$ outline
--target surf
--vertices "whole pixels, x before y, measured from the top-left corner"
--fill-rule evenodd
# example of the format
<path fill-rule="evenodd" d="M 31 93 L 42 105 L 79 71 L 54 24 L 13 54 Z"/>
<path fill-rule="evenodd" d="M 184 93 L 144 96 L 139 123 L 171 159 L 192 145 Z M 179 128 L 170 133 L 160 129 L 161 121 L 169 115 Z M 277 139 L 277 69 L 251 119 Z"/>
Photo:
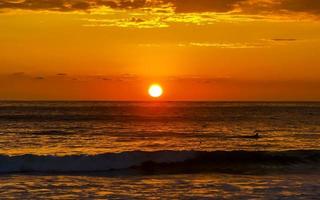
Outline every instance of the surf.
<path fill-rule="evenodd" d="M 154 152 L 136 151 L 117 153 L 110 153 L 94 155 L 72 155 L 64 156 L 42 155 L 34 155 L 30 154 L 14 156 L 4 155 L 0 155 L 0 173 L 27 173 L 31 172 L 52 173 L 90 173 L 131 170 L 140 173 L 151 173 L 155 174 L 170 173 L 197 173 L 212 172 L 235 173 L 265 173 L 277 171 L 285 173 L 291 170 L 307 173 L 309 169 L 313 169 L 315 173 L 319 171 L 320 157 L 320 151 L 316 150 L 295 150 L 291 151 L 281 151 L 277 152 L 263 151 L 214 151 L 210 152 L 204 151 L 158 151 Z"/>

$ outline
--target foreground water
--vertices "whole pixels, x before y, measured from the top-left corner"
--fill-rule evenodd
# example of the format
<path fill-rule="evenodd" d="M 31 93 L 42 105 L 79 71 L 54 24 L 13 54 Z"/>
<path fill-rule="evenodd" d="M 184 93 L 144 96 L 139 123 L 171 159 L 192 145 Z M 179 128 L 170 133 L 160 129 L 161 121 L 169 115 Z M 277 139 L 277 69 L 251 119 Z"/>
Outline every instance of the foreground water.
<path fill-rule="evenodd" d="M 0 183 L 0 197 L 26 198 L 47 197 L 65 199 L 78 197 L 128 199 L 149 197 L 174 199 L 174 198 L 195 199 L 221 197 L 232 199 L 237 198 L 293 198 L 311 199 L 319 196 L 320 186 L 319 182 L 320 172 L 320 103 L 252 103 L 182 102 L 0 102 Z M 258 132 L 259 138 L 250 137 Z"/>
<path fill-rule="evenodd" d="M 65 176 L 59 175 L 53 176 L 48 175 L 44 176 L 38 175 L 13 175 L 0 177 L 0 191 L 2 199 L 12 199 L 12 197 L 19 199 L 108 199 L 168 199 L 172 200 L 179 199 L 193 199 L 197 200 L 206 199 L 306 199 L 319 199 L 320 193 L 319 187 L 320 181 L 320 176 L 308 175 L 269 175 L 263 176 L 241 175 L 209 174 L 195 174 L 193 175 L 174 175 L 140 176 L 117 176 L 113 177 L 103 176 Z"/>

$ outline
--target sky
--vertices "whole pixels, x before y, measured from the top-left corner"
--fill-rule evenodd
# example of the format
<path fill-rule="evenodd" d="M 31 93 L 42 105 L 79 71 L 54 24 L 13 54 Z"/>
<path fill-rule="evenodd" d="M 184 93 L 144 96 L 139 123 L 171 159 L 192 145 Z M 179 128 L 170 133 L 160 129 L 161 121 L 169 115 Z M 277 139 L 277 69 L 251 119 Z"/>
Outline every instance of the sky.
<path fill-rule="evenodd" d="M 150 83 L 160 83 L 165 90 L 161 100 L 260 101 L 320 101 L 320 1 L 316 0 L 0 0 L 0 100 L 151 100 L 147 93 Z"/>

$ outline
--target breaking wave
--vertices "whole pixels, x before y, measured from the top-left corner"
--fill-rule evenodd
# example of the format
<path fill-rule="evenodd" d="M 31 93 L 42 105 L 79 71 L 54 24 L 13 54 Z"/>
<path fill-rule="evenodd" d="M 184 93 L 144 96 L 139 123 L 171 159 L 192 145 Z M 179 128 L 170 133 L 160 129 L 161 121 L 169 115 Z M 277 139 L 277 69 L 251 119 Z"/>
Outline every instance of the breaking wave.
<path fill-rule="evenodd" d="M 117 153 L 110 153 L 95 155 L 72 155 L 68 156 L 30 155 L 31 154 L 16 156 L 0 155 L 0 173 L 23 173 L 28 172 L 51 173 L 91 173 L 117 171 L 131 171 L 141 173 L 193 173 L 212 172 L 235 173 L 263 173 L 276 171 L 279 172 L 288 172 L 292 170 L 307 173 L 313 168 L 313 172 L 318 172 L 320 161 L 320 151 L 316 150 L 297 150 L 293 151 L 270 152 L 264 151 L 215 151 L 211 152 L 197 151 L 165 151 L 149 152 L 137 151 Z"/>

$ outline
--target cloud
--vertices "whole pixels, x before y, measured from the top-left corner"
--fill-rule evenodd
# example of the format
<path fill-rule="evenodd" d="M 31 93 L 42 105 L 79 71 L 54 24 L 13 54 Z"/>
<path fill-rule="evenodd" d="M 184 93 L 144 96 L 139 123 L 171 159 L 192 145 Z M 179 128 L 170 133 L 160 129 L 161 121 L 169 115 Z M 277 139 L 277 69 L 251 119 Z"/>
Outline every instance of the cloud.
<path fill-rule="evenodd" d="M 9 10 L 53 11 L 58 12 L 73 12 L 73 11 L 90 13 L 92 15 L 86 15 L 86 18 L 82 18 L 85 27 L 109 27 L 132 28 L 166 28 L 176 24 L 184 24 L 205 25 L 212 24 L 223 21 L 225 22 L 258 21 L 280 21 L 313 20 L 320 20 L 320 1 L 316 0 L 0 0 L 0 13 Z"/>
<path fill-rule="evenodd" d="M 297 39 L 291 38 L 275 38 L 271 39 L 272 41 L 281 42 L 292 42 L 297 41 Z"/>
<path fill-rule="evenodd" d="M 42 10 L 61 11 L 82 10 L 86 10 L 90 8 L 91 8 L 89 0 L 37 0 L 1 0 L 0 3 L 0 8 L 11 9 L 17 9 L 38 10 Z"/>
<path fill-rule="evenodd" d="M 83 81 L 108 81 L 121 82 L 125 82 L 136 81 L 140 79 L 140 77 L 134 74 L 121 74 L 117 75 L 96 75 L 78 76 L 74 76 L 70 75 L 70 78 L 72 78 L 72 80 Z"/>
<path fill-rule="evenodd" d="M 261 39 L 261 43 L 262 42 L 266 44 L 269 44 L 270 46 L 283 45 L 288 45 L 293 44 L 299 42 L 304 42 L 309 41 L 309 42 L 312 40 L 307 40 L 303 39 L 305 40 L 294 38 L 272 38 L 270 39 Z"/>
<path fill-rule="evenodd" d="M 33 78 L 36 80 L 42 80 L 46 79 L 42 76 L 38 76 Z"/>
<path fill-rule="evenodd" d="M 259 48 L 267 46 L 261 43 L 205 43 L 193 42 L 188 44 L 190 45 L 188 46 L 203 47 L 213 47 L 218 48 L 235 49 L 242 49 L 255 48 Z"/>
<path fill-rule="evenodd" d="M 320 14 L 320 1 L 316 0 L 215 0 L 196 0 L 198 1 L 190 0 L 165 0 L 171 3 L 175 8 L 176 12 L 225 12 L 248 13 L 261 13 L 259 14 L 268 13 L 273 13 L 296 12 L 300 12 L 314 14 Z"/>
<path fill-rule="evenodd" d="M 190 82 L 202 84 L 210 84 L 221 83 L 225 83 L 229 82 L 233 80 L 231 77 L 227 76 L 206 77 L 203 77 L 194 75 L 192 76 L 174 76 L 168 77 L 168 80 L 171 81 L 186 82 Z"/>
<path fill-rule="evenodd" d="M 285 9 L 289 11 L 300 12 L 306 12 L 316 14 L 320 14 L 320 1 L 318 0 L 281 0 L 283 1 L 278 0 L 278 8 L 280 8 Z"/>
<path fill-rule="evenodd" d="M 290 12 L 301 12 L 319 15 L 320 13 L 320 1 L 316 0 L 0 0 L 0 9 L 19 9 L 40 10 L 63 11 L 76 11 L 80 10 L 87 11 L 104 6 L 116 9 L 140 9 L 149 8 L 172 7 L 176 13 L 192 13 L 213 12 L 226 13 L 224 12 L 257 13 L 264 13 L 268 12 L 275 13 L 281 13 L 285 11 Z"/>
<path fill-rule="evenodd" d="M 77 81 L 84 82 L 103 81 L 126 82 L 137 81 L 141 79 L 141 77 L 135 74 L 129 74 L 107 75 L 76 75 L 63 73 L 49 74 L 37 75 L 39 74 L 28 74 L 24 72 L 14 72 L 16 73 L 4 74 L 0 74 L 0 80 L 22 81 L 39 81 L 41 80 L 49 82 L 60 81 L 62 80 L 67 81 Z"/>
<path fill-rule="evenodd" d="M 56 76 L 67 76 L 67 74 L 65 73 L 60 73 L 56 74 Z"/>
<path fill-rule="evenodd" d="M 245 42 L 219 42 L 209 41 L 205 42 L 201 41 L 195 41 L 183 43 L 172 44 L 150 43 L 140 44 L 137 46 L 142 47 L 153 47 L 151 48 L 167 46 L 168 47 L 172 46 L 179 47 L 192 47 L 207 48 L 211 48 L 232 49 L 247 49 L 264 48 L 268 48 L 272 46 L 287 45 L 291 44 L 293 42 L 301 41 L 300 40 L 293 38 L 273 38 L 271 39 L 262 39 L 250 42 L 249 41 Z"/>
<path fill-rule="evenodd" d="M 215 0 L 217 1 L 211 0 L 195 0 L 197 1 L 191 0 L 166 0 L 166 2 L 171 3 L 175 9 L 178 13 L 199 12 L 229 12 L 235 10 L 237 6 L 239 3 L 247 1 L 248 0 Z"/>
<path fill-rule="evenodd" d="M 126 28 L 130 27 L 139 28 L 164 28 L 169 26 L 168 24 L 158 18 L 145 19 L 134 17 L 129 17 L 131 18 L 110 19 L 97 19 L 89 18 L 81 19 L 87 23 L 83 25 L 86 27 L 119 27 Z"/>
<path fill-rule="evenodd" d="M 11 77 L 25 77 L 26 75 L 26 73 L 24 72 L 16 72 L 8 75 Z"/>
<path fill-rule="evenodd" d="M 62 11 L 69 11 L 88 10 L 103 6 L 118 9 L 134 9 L 146 7 L 153 5 L 158 1 L 142 0 L 0 0 L 0 8 L 5 9 L 18 9 L 39 10 Z"/>

